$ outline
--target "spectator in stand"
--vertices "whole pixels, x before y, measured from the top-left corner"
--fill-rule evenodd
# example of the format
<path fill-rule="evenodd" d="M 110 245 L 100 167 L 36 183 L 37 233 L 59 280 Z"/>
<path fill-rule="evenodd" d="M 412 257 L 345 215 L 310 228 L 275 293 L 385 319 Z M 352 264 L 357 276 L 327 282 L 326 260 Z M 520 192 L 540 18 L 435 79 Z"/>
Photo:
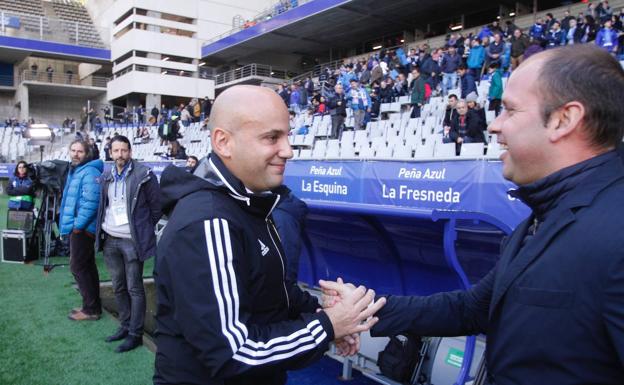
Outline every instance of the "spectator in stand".
<path fill-rule="evenodd" d="M 524 34 L 522 30 L 518 28 L 514 31 L 513 36 L 511 40 L 511 67 L 512 71 L 516 69 L 520 64 L 523 60 L 523 56 L 525 51 L 529 45 L 529 40 L 528 35 Z"/>
<path fill-rule="evenodd" d="M 571 15 L 569 10 L 567 10 L 564 12 L 564 16 L 561 21 L 561 28 L 566 32 L 571 28 L 570 23 L 571 20 L 575 20 L 576 22 L 576 19 L 572 16 Z"/>
<path fill-rule="evenodd" d="M 103 149 L 105 157 L 105 161 L 112 161 L 112 158 L 110 153 L 111 145 L 111 140 L 110 136 L 107 136 L 105 139 L 105 144 Z"/>
<path fill-rule="evenodd" d="M 100 152 L 97 144 L 95 138 L 91 137 L 88 141 L 90 146 L 91 159 L 95 160 L 100 158 Z"/>
<path fill-rule="evenodd" d="M 50 82 L 52 82 L 54 70 L 50 63 L 47 67 L 46 70 L 49 83 Z"/>
<path fill-rule="evenodd" d="M 382 68 L 377 60 L 376 60 L 374 61 L 373 62 L 373 67 L 371 73 L 371 77 L 370 79 L 371 83 L 377 82 L 382 80 L 384 75 L 383 72 Z"/>
<path fill-rule="evenodd" d="M 375 119 L 379 117 L 380 111 L 380 100 L 378 90 L 379 92 L 379 88 L 377 87 L 378 88 L 373 88 L 370 95 L 371 99 L 371 108 L 370 117 L 371 119 Z"/>
<path fill-rule="evenodd" d="M 153 125 L 157 123 L 158 122 L 159 112 L 157 105 L 153 105 L 155 106 L 151 109 L 150 114 L 151 115 L 150 124 Z"/>
<path fill-rule="evenodd" d="M 481 45 L 481 41 L 478 37 L 472 40 L 472 44 L 469 55 L 467 59 L 467 66 L 474 77 L 480 76 L 484 62 L 485 58 L 485 48 Z"/>
<path fill-rule="evenodd" d="M 451 93 L 448 97 L 448 101 L 445 112 L 445 116 L 443 122 L 443 126 L 451 128 L 450 127 L 452 121 L 457 114 L 456 106 L 458 101 L 457 95 Z"/>
<path fill-rule="evenodd" d="M 393 93 L 395 100 L 400 97 L 407 95 L 408 95 L 408 84 L 405 75 L 402 73 L 400 73 L 394 85 L 393 89 Z"/>
<path fill-rule="evenodd" d="M 553 25 L 546 36 L 546 49 L 550 49 L 558 47 L 565 44 L 565 35 L 564 31 L 560 27 L 559 21 L 555 21 L 552 25 Z"/>
<path fill-rule="evenodd" d="M 466 67 L 466 66 L 462 64 L 458 68 L 458 74 L 460 78 L 461 92 L 461 99 L 464 99 L 469 95 L 473 93 L 478 94 L 477 88 L 474 76 Z"/>
<path fill-rule="evenodd" d="M 498 116 L 501 110 L 501 103 L 503 91 L 502 72 L 499 67 L 498 63 L 491 63 L 488 69 L 488 73 L 490 74 L 490 86 L 488 94 L 489 104 L 488 110 L 495 111 L 495 115 Z"/>
<path fill-rule="evenodd" d="M 34 208 L 35 190 L 35 184 L 28 174 L 28 163 L 22 160 L 17 163 L 16 167 L 7 187 L 7 194 L 9 195 L 8 208 L 10 210 L 23 211 L 30 211 Z"/>
<path fill-rule="evenodd" d="M 440 50 L 436 48 L 431 54 L 426 56 L 421 65 L 419 69 L 420 73 L 423 78 L 430 86 L 432 90 L 436 90 L 438 82 L 438 78 L 441 72 L 439 64 L 440 58 Z"/>
<path fill-rule="evenodd" d="M 503 35 L 503 31 L 499 24 L 499 22 L 498 20 L 494 20 L 490 26 L 489 28 L 491 33 L 491 36 L 489 37 L 492 37 L 497 34 L 499 34 Z"/>
<path fill-rule="evenodd" d="M 507 20 L 505 24 L 506 24 L 506 26 L 503 34 L 505 38 L 510 38 L 515 35 L 514 34 L 515 30 L 519 28 L 510 20 Z"/>
<path fill-rule="evenodd" d="M 201 120 L 202 112 L 200 100 L 194 99 L 194 101 L 192 113 L 192 119 L 195 124 Z"/>
<path fill-rule="evenodd" d="M 577 23 L 576 19 L 571 19 L 568 24 L 569 26 L 568 30 L 564 32 L 564 45 L 571 45 L 580 43 L 582 38 L 583 31 L 581 28 L 577 27 Z"/>
<path fill-rule="evenodd" d="M 479 119 L 479 123 L 481 131 L 486 131 L 487 129 L 486 116 L 484 108 L 477 102 L 478 96 L 474 93 L 470 93 L 466 99 L 466 103 L 468 107 L 469 111 L 475 112 Z"/>
<path fill-rule="evenodd" d="M 160 114 L 160 118 L 158 123 L 161 124 L 170 118 L 170 113 L 172 112 L 168 109 L 167 109 L 165 104 L 162 104 L 161 107 Z"/>
<path fill-rule="evenodd" d="M 529 32 L 529 36 L 532 42 L 533 41 L 538 41 L 540 42 L 544 40 L 546 33 L 547 30 L 542 18 L 538 18 L 535 23 L 530 29 Z"/>
<path fill-rule="evenodd" d="M 604 24 L 607 20 L 611 20 L 611 16 L 613 15 L 613 12 L 608 2 L 608 1 L 605 0 L 600 2 L 601 3 L 597 5 L 595 13 L 597 18 L 601 24 Z"/>
<path fill-rule="evenodd" d="M 552 29 L 555 22 L 557 22 L 552 13 L 548 12 L 545 17 L 546 19 L 544 23 L 544 25 L 546 33 Z"/>
<path fill-rule="evenodd" d="M 299 105 L 300 97 L 300 92 L 297 84 L 293 83 L 291 86 L 291 91 L 289 97 L 290 110 L 295 112 L 297 114 L 301 111 L 300 104 Z"/>
<path fill-rule="evenodd" d="M 349 105 L 353 112 L 354 120 L 354 130 L 358 130 L 363 128 L 364 121 L 366 113 L 370 113 L 371 104 L 371 100 L 369 95 L 365 88 L 360 86 L 359 82 L 355 79 L 350 81 L 350 87 L 348 99 Z"/>
<path fill-rule="evenodd" d="M 31 66 L 31 72 L 32 80 L 38 80 L 38 66 L 36 62 L 32 62 L 34 63 Z"/>
<path fill-rule="evenodd" d="M 288 87 L 286 83 L 282 84 L 279 84 L 277 89 L 276 91 L 277 93 L 284 102 L 288 109 L 290 106 L 290 96 L 288 91 Z"/>
<path fill-rule="evenodd" d="M 187 159 L 186 150 L 177 140 L 174 140 L 169 143 L 169 151 L 167 155 L 167 158 L 171 160 L 185 160 Z"/>
<path fill-rule="evenodd" d="M 594 40 L 596 36 L 596 26 L 595 19 L 591 16 L 588 15 L 584 17 L 583 22 L 579 27 L 582 31 L 581 43 L 586 43 Z"/>
<path fill-rule="evenodd" d="M 145 122 L 145 110 L 142 105 L 141 103 L 136 109 L 137 121 L 137 126 L 140 127 L 144 126 Z"/>
<path fill-rule="evenodd" d="M 382 80 L 380 84 L 379 94 L 380 102 L 383 103 L 391 103 L 392 101 L 392 87 L 388 86 L 388 81 L 384 80 Z"/>
<path fill-rule="evenodd" d="M 501 58 L 504 53 L 505 45 L 503 41 L 502 42 L 502 37 L 500 33 L 494 34 L 492 43 L 489 44 L 486 50 L 486 58 L 485 65 L 488 66 L 492 63 L 496 63 L 501 64 L 502 58 Z"/>
<path fill-rule="evenodd" d="M 489 37 L 493 36 L 493 34 L 488 25 L 486 25 L 482 27 L 482 28 L 477 35 L 477 36 L 481 41 L 485 38 L 489 38 Z"/>
<path fill-rule="evenodd" d="M 604 26 L 598 33 L 596 37 L 595 43 L 600 47 L 610 53 L 614 55 L 617 53 L 618 45 L 618 35 L 616 31 L 612 27 L 612 23 L 610 19 L 605 21 Z"/>
<path fill-rule="evenodd" d="M 307 107 L 309 103 L 309 96 L 307 88 L 300 82 L 298 83 L 299 95 L 299 101 L 300 109 L 304 111 Z"/>
<path fill-rule="evenodd" d="M 411 72 L 412 78 L 410 86 L 411 92 L 411 98 L 410 103 L 412 107 L 410 118 L 419 118 L 421 113 L 421 109 L 425 102 L 425 84 L 426 82 L 420 73 L 419 68 L 413 68 Z"/>
<path fill-rule="evenodd" d="M 180 121 L 183 127 L 188 127 L 191 120 L 192 119 L 191 114 L 184 104 L 180 104 L 179 110 L 180 112 Z"/>
<path fill-rule="evenodd" d="M 462 58 L 457 52 L 455 46 L 451 45 L 448 48 L 447 52 L 443 55 L 440 67 L 443 75 L 442 88 L 442 95 L 446 96 L 449 90 L 455 88 L 457 84 L 457 70 L 462 63 Z"/>
<path fill-rule="evenodd" d="M 457 110 L 458 114 L 452 119 L 450 127 L 444 129 L 443 136 L 443 143 L 456 143 L 456 154 L 459 155 L 461 150 L 461 145 L 464 143 L 476 143 L 485 142 L 485 139 L 479 117 L 474 112 L 469 110 L 465 100 L 460 100 L 457 104 Z"/>
<path fill-rule="evenodd" d="M 193 173 L 197 167 L 199 160 L 196 156 L 192 155 L 191 155 L 187 158 L 185 166 L 188 172 Z"/>
<path fill-rule="evenodd" d="M 202 108 L 202 112 L 201 119 L 204 120 L 209 118 L 211 113 L 212 107 L 212 102 L 209 97 L 205 97 L 203 101 Z"/>
<path fill-rule="evenodd" d="M 342 85 L 340 83 L 335 85 L 335 92 L 333 96 L 329 99 L 328 104 L 329 111 L 331 118 L 332 125 L 331 132 L 331 137 L 335 139 L 340 138 L 344 126 L 344 122 L 346 117 L 346 112 L 347 102 Z"/>

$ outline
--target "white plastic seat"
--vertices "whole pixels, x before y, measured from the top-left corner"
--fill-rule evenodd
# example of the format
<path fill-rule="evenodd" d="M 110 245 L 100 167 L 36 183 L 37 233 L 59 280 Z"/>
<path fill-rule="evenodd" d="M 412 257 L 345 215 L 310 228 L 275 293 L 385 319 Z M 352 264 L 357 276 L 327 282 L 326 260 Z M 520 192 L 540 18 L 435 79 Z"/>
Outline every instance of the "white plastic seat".
<path fill-rule="evenodd" d="M 460 157 L 467 158 L 482 158 L 484 154 L 484 143 L 463 143 L 461 147 L 460 153 Z"/>
<path fill-rule="evenodd" d="M 437 158 L 452 158 L 456 156 L 456 144 L 454 143 L 436 143 L 434 153 L 434 157 Z"/>

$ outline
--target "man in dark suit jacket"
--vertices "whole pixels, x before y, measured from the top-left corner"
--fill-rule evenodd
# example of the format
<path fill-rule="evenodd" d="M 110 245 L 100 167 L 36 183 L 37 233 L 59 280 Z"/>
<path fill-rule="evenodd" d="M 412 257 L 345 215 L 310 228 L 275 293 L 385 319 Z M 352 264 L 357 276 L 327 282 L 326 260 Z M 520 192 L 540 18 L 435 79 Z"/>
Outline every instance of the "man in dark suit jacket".
<path fill-rule="evenodd" d="M 624 382 L 624 190 L 624 164 L 615 149 L 620 145 L 624 131 L 624 116 L 620 104 L 624 97 L 624 72 L 616 60 L 598 48 L 589 46 L 574 46 L 537 54 L 512 73 L 503 100 L 505 111 L 488 127 L 506 151 L 501 155 L 504 177 L 521 186 L 511 194 L 529 205 L 533 212 L 503 243 L 500 259 L 494 269 L 468 291 L 441 293 L 426 297 L 388 297 L 386 305 L 377 315 L 381 321 L 371 330 L 372 335 L 392 335 L 408 332 L 428 336 L 455 336 L 487 333 L 486 357 L 489 383 L 498 385 L 569 384 L 615 385 Z M 328 295 L 336 295 L 338 290 L 345 292 L 344 285 L 322 282 Z"/>

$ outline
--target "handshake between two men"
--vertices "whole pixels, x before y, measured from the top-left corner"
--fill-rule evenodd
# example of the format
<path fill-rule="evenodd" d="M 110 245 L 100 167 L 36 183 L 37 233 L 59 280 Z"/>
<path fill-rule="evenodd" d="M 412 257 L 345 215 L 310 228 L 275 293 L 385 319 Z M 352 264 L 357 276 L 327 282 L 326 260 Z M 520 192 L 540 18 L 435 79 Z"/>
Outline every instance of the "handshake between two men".
<path fill-rule="evenodd" d="M 360 333 L 370 330 L 380 319 L 373 316 L 386 304 L 386 300 L 383 296 L 375 301 L 375 292 L 371 289 L 367 289 L 363 286 L 356 287 L 349 283 L 345 283 L 339 277 L 336 282 L 320 280 L 319 283 L 322 290 L 322 303 L 323 309 L 331 321 L 334 330 L 335 342 L 338 354 L 344 357 L 356 354 L 360 348 Z"/>

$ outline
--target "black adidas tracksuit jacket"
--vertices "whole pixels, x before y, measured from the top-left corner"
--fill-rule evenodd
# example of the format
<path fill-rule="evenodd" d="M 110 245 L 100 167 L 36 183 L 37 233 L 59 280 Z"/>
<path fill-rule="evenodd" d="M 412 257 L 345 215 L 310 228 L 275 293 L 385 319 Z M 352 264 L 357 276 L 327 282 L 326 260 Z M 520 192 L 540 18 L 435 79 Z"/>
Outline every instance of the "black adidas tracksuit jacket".
<path fill-rule="evenodd" d="M 202 161 L 193 175 L 172 165 L 163 172 L 161 182 L 165 212 L 169 214 L 169 221 L 158 246 L 154 276 L 157 289 L 157 348 L 154 384 L 283 384 L 286 380 L 286 370 L 304 366 L 321 357 L 333 337 L 332 325 L 324 312 L 315 313 L 319 305 L 316 298 L 300 290 L 295 284 L 286 285 L 284 280 L 285 258 L 270 214 L 281 198 L 277 192 L 260 195 L 248 194 L 242 183 L 231 174 L 214 153 Z"/>

